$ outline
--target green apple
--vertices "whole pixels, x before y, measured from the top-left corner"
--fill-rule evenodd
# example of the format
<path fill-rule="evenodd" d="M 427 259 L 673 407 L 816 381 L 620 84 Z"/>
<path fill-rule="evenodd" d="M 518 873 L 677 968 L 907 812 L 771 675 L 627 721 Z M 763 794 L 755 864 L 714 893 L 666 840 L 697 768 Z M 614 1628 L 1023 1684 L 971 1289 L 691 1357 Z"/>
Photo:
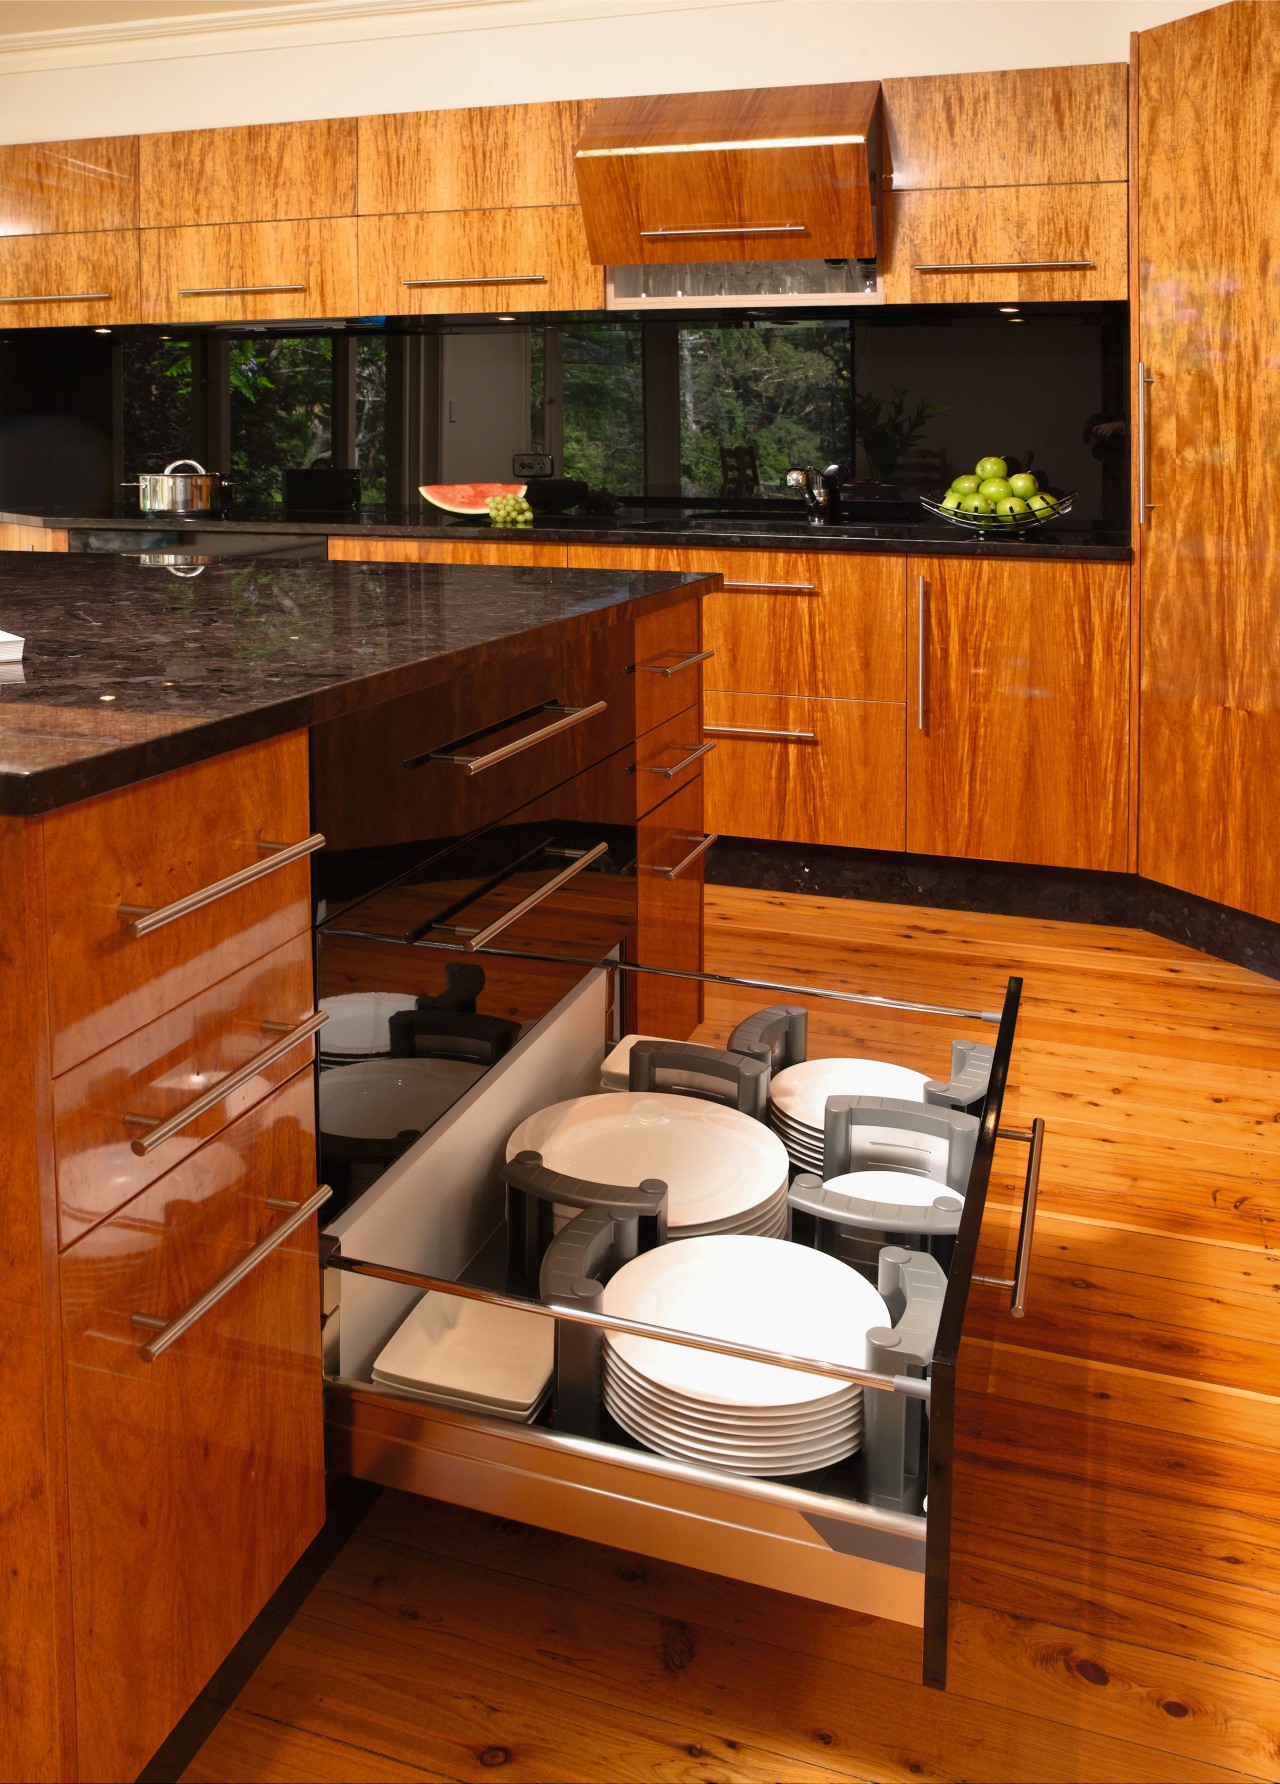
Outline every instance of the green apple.
<path fill-rule="evenodd" d="M 1012 494 L 1025 500 L 1038 492 L 1039 488 L 1038 480 L 1030 472 L 1018 472 L 1009 477 Z"/>
<path fill-rule="evenodd" d="M 963 497 L 962 492 L 951 489 L 943 497 L 940 504 L 941 508 L 948 511 L 953 511 L 959 508 Z"/>
<path fill-rule="evenodd" d="M 998 517 L 1006 521 L 1012 522 L 1020 515 L 1030 512 L 1028 503 L 1016 494 L 1012 494 L 997 501 L 995 505 L 995 511 Z"/>
<path fill-rule="evenodd" d="M 977 492 L 970 492 L 962 495 L 959 506 L 962 512 L 978 515 L 989 515 L 992 511 L 992 504 L 985 496 Z"/>
<path fill-rule="evenodd" d="M 980 480 L 995 478 L 1005 479 L 1008 475 L 1008 469 L 1006 461 L 998 457 L 990 456 L 981 459 L 975 467 L 976 474 Z"/>
<path fill-rule="evenodd" d="M 957 476 L 950 485 L 951 491 L 961 495 L 970 494 L 978 492 L 981 480 L 978 476 L 970 473 Z"/>
<path fill-rule="evenodd" d="M 1027 506 L 1031 511 L 1046 514 L 1051 513 L 1058 505 L 1057 499 L 1045 491 L 1038 491 L 1027 499 Z"/>
<path fill-rule="evenodd" d="M 1003 475 L 990 475 L 981 482 L 979 491 L 993 506 L 1014 494 L 1011 484 Z"/>

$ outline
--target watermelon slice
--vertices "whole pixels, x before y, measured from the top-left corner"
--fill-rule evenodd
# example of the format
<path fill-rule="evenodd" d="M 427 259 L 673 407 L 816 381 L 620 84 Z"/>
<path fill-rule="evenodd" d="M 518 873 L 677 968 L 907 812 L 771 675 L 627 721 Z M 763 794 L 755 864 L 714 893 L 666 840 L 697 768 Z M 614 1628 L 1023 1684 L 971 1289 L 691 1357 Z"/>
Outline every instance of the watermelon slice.
<path fill-rule="evenodd" d="M 487 501 L 499 497 L 517 497 L 525 495 L 528 486 L 524 484 L 469 483 L 446 486 L 420 486 L 420 493 L 426 501 L 443 510 L 459 514 L 487 515 Z"/>

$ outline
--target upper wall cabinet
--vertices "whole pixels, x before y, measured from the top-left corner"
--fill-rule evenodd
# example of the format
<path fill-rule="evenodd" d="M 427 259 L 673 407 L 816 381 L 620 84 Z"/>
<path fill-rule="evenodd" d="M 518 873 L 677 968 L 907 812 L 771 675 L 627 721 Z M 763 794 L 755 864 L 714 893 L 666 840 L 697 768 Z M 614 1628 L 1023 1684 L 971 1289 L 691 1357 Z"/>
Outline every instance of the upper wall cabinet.
<path fill-rule="evenodd" d="M 564 205 L 491 210 L 479 217 L 467 211 L 361 218 L 359 222 L 360 314 L 413 314 L 490 313 L 500 311 L 602 309 L 604 301 L 603 272 L 588 257 L 577 207 Z"/>
<path fill-rule="evenodd" d="M 358 124 L 359 165 L 358 208 L 360 214 L 500 209 L 513 207 L 577 204 L 573 164 L 575 147 L 595 108 L 595 101 L 570 102 L 472 108 L 363 117 Z"/>
<path fill-rule="evenodd" d="M 140 221 L 143 227 L 250 222 L 348 216 L 354 214 L 356 189 L 356 124 L 353 118 L 146 135 L 139 139 Z"/>
<path fill-rule="evenodd" d="M 127 137 L 0 146 L 0 236 L 70 233 L 134 228 L 138 221 L 138 137 Z"/>
<path fill-rule="evenodd" d="M 664 264 L 696 262 L 873 257 L 876 249 L 871 170 L 879 128 L 879 83 L 847 83 L 838 85 L 670 95 L 601 101 L 579 142 L 575 166 L 591 258 L 599 264 Z"/>
<path fill-rule="evenodd" d="M 137 232 L 132 230 L 101 231 L 43 236 L 12 236 L 0 240 L 0 328 L 121 324 L 139 321 L 139 261 Z"/>
<path fill-rule="evenodd" d="M 251 321 L 290 318 L 342 317 L 359 312 L 354 217 L 145 230 L 141 231 L 142 321 L 161 323 Z"/>

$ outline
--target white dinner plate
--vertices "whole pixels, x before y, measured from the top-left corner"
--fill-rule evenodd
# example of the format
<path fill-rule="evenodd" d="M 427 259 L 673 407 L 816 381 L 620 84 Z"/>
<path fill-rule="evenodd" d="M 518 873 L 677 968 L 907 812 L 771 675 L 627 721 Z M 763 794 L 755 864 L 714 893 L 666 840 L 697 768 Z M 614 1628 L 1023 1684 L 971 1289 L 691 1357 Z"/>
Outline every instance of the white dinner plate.
<path fill-rule="evenodd" d="M 604 1288 L 603 1313 L 813 1359 L 866 1367 L 866 1330 L 892 1324 L 884 1301 L 868 1281 L 834 1257 L 781 1240 L 745 1235 L 717 1235 L 654 1248 L 623 1265 Z M 612 1331 L 605 1342 L 636 1373 L 677 1393 L 713 1404 L 767 1406 L 808 1404 L 832 1394 L 830 1378 Z"/>
<path fill-rule="evenodd" d="M 720 1469 L 728 1473 L 767 1477 L 796 1475 L 831 1466 L 855 1453 L 860 1446 L 860 1435 L 846 1437 L 819 1450 L 798 1452 L 790 1457 L 779 1454 L 750 1457 L 742 1455 L 731 1456 L 722 1447 L 694 1442 L 668 1434 L 635 1427 L 634 1422 L 624 1407 L 608 1408 L 619 1424 L 646 1447 L 670 1457 Z"/>
<path fill-rule="evenodd" d="M 373 1367 L 377 1380 L 424 1392 L 439 1391 L 488 1405 L 527 1409 L 534 1405 L 550 1382 L 554 1359 L 554 1320 L 541 1315 L 438 1293 L 427 1293 L 418 1301 L 377 1358 Z"/>
<path fill-rule="evenodd" d="M 389 1023 L 392 1015 L 416 1008 L 416 998 L 407 995 L 384 992 L 362 992 L 337 995 L 322 999 L 318 1007 L 330 1017 L 317 1036 L 321 1057 L 341 1056 L 345 1058 L 370 1057 L 389 1054 L 390 1045 Z"/>
<path fill-rule="evenodd" d="M 757 1442 L 764 1447 L 781 1439 L 789 1441 L 817 1439 L 861 1425 L 863 1416 L 859 1389 L 850 1388 L 834 1401 L 821 1403 L 817 1411 L 804 1406 L 758 1412 L 753 1409 L 712 1408 L 698 1402 L 681 1401 L 664 1396 L 641 1379 L 622 1371 L 615 1355 L 606 1356 L 604 1379 L 609 1388 L 631 1402 L 639 1413 L 652 1417 L 655 1423 L 665 1423 L 710 1437 L 720 1435 L 732 1441 Z"/>
<path fill-rule="evenodd" d="M 810 1060 L 784 1069 L 770 1080 L 770 1104 L 777 1109 L 780 1118 L 815 1129 L 820 1139 L 824 1128 L 826 1101 L 833 1096 L 862 1096 L 895 1098 L 923 1102 L 926 1075 L 886 1062 L 868 1059 L 834 1058 Z"/>
<path fill-rule="evenodd" d="M 444 1114 L 486 1069 L 474 1062 L 434 1058 L 412 1059 L 375 1058 L 333 1068 L 319 1075 L 319 1119 L 323 1134 L 366 1140 L 394 1139 L 404 1132 L 422 1132 Z"/>
<path fill-rule="evenodd" d="M 786 1147 L 763 1124 L 742 1113 L 711 1102 L 665 1093 L 606 1092 L 555 1104 L 526 1118 L 511 1135 L 507 1147 L 508 1161 L 524 1149 L 538 1152 L 549 1169 L 589 1181 L 633 1186 L 650 1177 L 668 1184 L 667 1216 L 669 1229 L 735 1219 L 774 1199 L 788 1180 Z"/>

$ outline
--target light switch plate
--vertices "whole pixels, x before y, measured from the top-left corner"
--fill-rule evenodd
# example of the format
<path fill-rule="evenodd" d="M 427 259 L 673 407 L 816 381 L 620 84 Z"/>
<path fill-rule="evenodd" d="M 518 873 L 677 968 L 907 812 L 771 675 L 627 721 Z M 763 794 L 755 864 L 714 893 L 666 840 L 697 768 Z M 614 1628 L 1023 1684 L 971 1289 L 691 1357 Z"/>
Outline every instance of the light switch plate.
<path fill-rule="evenodd" d="M 518 453 L 513 455 L 512 464 L 513 474 L 518 477 L 530 478 L 551 477 L 554 473 L 554 459 L 552 455 L 531 453 Z"/>

